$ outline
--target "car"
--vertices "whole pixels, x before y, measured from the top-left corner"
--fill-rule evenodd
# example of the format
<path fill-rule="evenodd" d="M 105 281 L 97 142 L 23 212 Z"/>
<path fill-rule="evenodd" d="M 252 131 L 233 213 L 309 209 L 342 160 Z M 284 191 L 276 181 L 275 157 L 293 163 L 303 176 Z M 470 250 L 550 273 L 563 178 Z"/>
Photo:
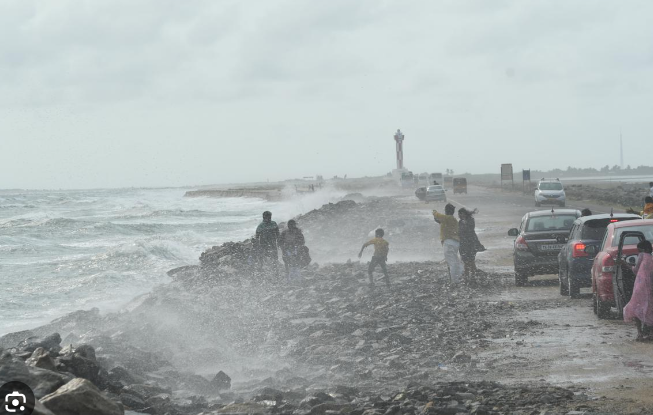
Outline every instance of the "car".
<path fill-rule="evenodd" d="M 640 219 L 639 215 L 631 214 L 597 214 L 576 219 L 571 229 L 568 241 L 561 250 L 558 256 L 558 272 L 561 295 L 568 295 L 572 298 L 579 298 L 580 288 L 591 287 L 592 283 L 591 273 L 594 256 L 585 251 L 588 246 L 599 246 L 603 240 L 608 224 L 624 221 Z"/>
<path fill-rule="evenodd" d="M 617 263 L 629 258 L 636 257 L 638 253 L 636 245 L 640 239 L 636 237 L 626 238 L 621 250 L 622 254 L 621 259 L 617 262 L 617 256 L 619 249 L 619 242 L 621 235 L 625 232 L 641 232 L 647 240 L 653 241 L 653 220 L 638 219 L 636 220 L 619 222 L 608 225 L 606 232 L 600 247 L 592 245 L 585 248 L 588 254 L 595 255 L 591 272 L 592 292 L 594 311 L 599 319 L 607 318 L 610 314 L 610 308 L 616 306 L 614 292 L 615 274 Z"/>
<path fill-rule="evenodd" d="M 577 218 L 581 216 L 581 211 L 574 209 L 550 209 L 530 212 L 523 216 L 519 229 L 515 228 L 509 230 L 508 235 L 515 237 L 513 251 L 513 257 L 515 273 L 515 286 L 524 286 L 529 276 L 549 274 L 554 274 L 558 272 L 558 254 L 566 242 L 573 224 Z"/>
<path fill-rule="evenodd" d="M 559 205 L 560 207 L 564 207 L 566 203 L 566 195 L 562 184 L 559 179 L 546 179 L 544 178 L 539 181 L 536 189 L 534 193 L 535 202 L 535 206 L 538 207 L 544 204 L 550 204 Z"/>
<path fill-rule="evenodd" d="M 420 200 L 425 200 L 426 194 L 426 187 L 420 187 L 416 189 L 415 192 L 416 197 Z"/>
<path fill-rule="evenodd" d="M 441 185 L 431 185 L 426 188 L 426 194 L 425 199 L 427 202 L 432 201 L 447 201 L 447 198 L 444 187 Z"/>

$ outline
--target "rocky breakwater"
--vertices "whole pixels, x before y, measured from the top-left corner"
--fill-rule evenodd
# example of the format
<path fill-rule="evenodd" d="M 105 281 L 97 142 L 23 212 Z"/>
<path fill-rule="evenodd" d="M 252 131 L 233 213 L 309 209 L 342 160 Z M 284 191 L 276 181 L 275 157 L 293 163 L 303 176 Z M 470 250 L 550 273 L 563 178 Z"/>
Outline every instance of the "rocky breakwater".
<path fill-rule="evenodd" d="M 12 333 L 1 338 L 0 381 L 22 380 L 35 390 L 44 414 L 116 414 L 126 409 L 151 414 L 245 414 L 256 413 L 297 414 L 563 414 L 595 410 L 603 402 L 590 400 L 582 388 L 560 388 L 540 382 L 507 385 L 495 382 L 503 377 L 498 363 L 485 357 L 493 345 L 492 340 L 537 330 L 539 322 L 519 320 L 506 302 L 487 302 L 487 295 L 499 293 L 511 280 L 509 275 L 485 274 L 473 285 L 451 286 L 445 265 L 433 262 L 407 262 L 388 265 L 392 287 L 369 287 L 365 263 L 350 262 L 305 268 L 302 281 L 290 286 L 279 276 L 258 272 L 250 260 L 252 246 L 247 241 L 223 245 L 206 252 L 200 266 L 180 268 L 171 273 L 172 283 L 159 287 L 130 305 L 130 311 L 101 315 L 96 309 L 76 312 L 28 332 Z M 371 229 L 369 224 L 402 215 L 392 200 L 374 202 L 330 204 L 301 218 L 307 228 L 349 224 L 355 232 Z M 323 230 L 324 242 L 336 240 L 340 230 Z"/>

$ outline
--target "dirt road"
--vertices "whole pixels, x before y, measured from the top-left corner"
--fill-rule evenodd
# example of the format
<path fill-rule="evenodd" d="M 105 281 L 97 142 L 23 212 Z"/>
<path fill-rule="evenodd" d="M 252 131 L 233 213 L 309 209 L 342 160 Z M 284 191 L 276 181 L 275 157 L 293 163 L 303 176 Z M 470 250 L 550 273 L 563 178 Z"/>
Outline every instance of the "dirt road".
<path fill-rule="evenodd" d="M 635 342 L 635 327 L 616 319 L 598 320 L 592 311 L 590 289 L 584 289 L 582 299 L 572 299 L 560 296 L 556 275 L 531 278 L 527 287 L 508 287 L 499 294 L 487 297 L 487 302 L 508 302 L 516 311 L 513 317 L 517 320 L 538 322 L 538 329 L 519 336 L 508 335 L 502 339 L 492 339 L 492 346 L 478 356 L 498 378 L 505 382 L 517 381 L 542 380 L 558 385 L 581 384 L 591 388 L 597 395 L 622 400 L 633 399 L 632 409 L 648 406 L 653 402 L 653 397 L 648 392 L 653 385 L 653 345 Z M 477 207 L 480 211 L 476 220 L 480 238 L 489 251 L 479 255 L 478 266 L 483 270 L 503 272 L 512 270 L 512 237 L 507 236 L 507 229 L 518 226 L 523 214 L 536 209 L 530 196 L 471 187 L 469 195 L 450 195 L 450 201 L 460 206 Z M 595 213 L 610 212 L 609 206 L 579 204 L 569 201 L 568 207 L 579 208 L 589 207 Z M 418 209 L 430 210 L 432 206 L 414 201 Z"/>

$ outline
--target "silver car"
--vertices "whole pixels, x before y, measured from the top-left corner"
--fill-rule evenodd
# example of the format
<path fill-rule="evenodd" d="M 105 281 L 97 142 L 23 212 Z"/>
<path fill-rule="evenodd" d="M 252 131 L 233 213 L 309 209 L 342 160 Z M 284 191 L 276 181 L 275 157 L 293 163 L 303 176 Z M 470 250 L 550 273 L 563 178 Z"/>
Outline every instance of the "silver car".
<path fill-rule="evenodd" d="M 543 204 L 552 204 L 564 207 L 566 203 L 566 195 L 562 184 L 559 179 L 541 179 L 539 182 L 534 194 L 535 202 L 535 206 L 539 207 Z"/>
<path fill-rule="evenodd" d="M 446 196 L 444 187 L 441 185 L 432 185 L 427 187 L 426 192 L 425 199 L 427 202 L 432 201 L 448 201 Z"/>

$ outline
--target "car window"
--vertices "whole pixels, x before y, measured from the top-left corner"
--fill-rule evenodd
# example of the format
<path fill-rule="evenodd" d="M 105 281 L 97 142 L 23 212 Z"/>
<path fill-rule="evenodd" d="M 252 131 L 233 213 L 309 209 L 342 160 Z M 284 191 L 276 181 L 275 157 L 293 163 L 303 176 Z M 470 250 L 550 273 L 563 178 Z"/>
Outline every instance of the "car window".
<path fill-rule="evenodd" d="M 533 217 L 527 222 L 526 229 L 527 232 L 538 231 L 565 230 L 570 230 L 577 216 L 567 215 L 550 215 L 548 216 L 541 216 Z"/>
<path fill-rule="evenodd" d="M 638 226 L 632 226 L 620 228 L 615 230 L 615 235 L 612 241 L 612 246 L 618 246 L 621 234 L 625 231 L 637 231 L 642 232 L 647 240 L 653 241 L 653 223 L 652 225 Z M 636 245 L 640 240 L 635 236 L 625 238 L 624 245 Z"/>
<path fill-rule="evenodd" d="M 607 230 L 607 226 L 613 221 L 633 220 L 629 218 L 622 218 L 616 219 L 606 218 L 604 219 L 599 219 L 586 221 L 582 229 L 581 237 L 578 239 L 589 240 L 603 240 Z"/>
<path fill-rule="evenodd" d="M 539 189 L 542 190 L 561 190 L 564 188 L 563 187 L 561 183 L 553 182 L 545 182 L 539 184 Z"/>

